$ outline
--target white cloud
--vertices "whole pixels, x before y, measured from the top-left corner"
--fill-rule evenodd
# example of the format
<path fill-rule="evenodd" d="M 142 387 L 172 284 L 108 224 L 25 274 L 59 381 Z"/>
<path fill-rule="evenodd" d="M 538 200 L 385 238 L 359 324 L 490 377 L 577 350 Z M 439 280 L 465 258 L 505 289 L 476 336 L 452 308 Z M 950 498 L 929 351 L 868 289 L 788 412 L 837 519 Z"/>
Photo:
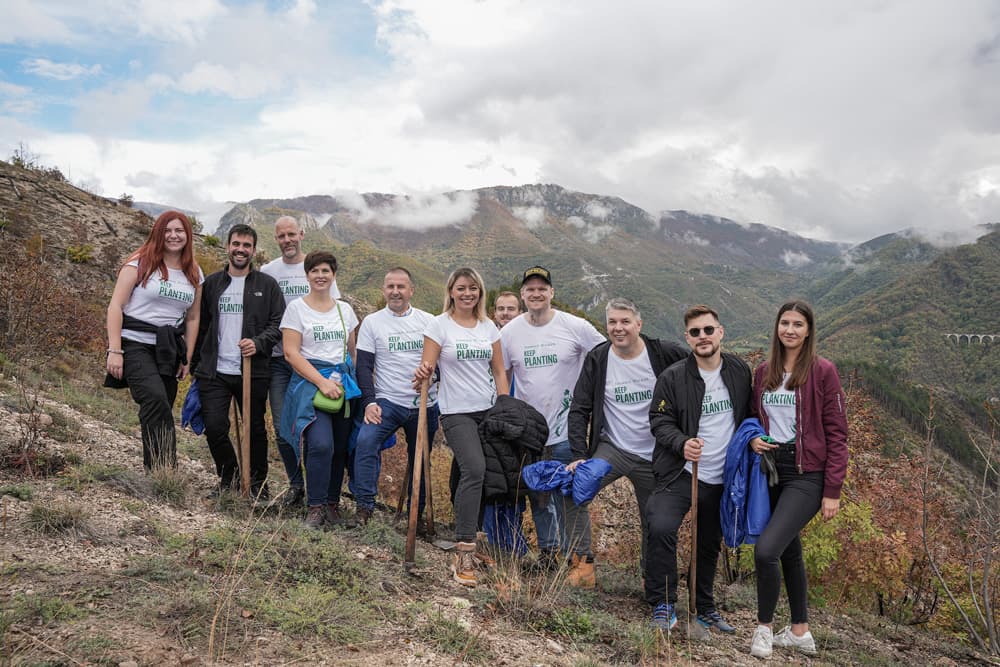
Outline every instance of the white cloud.
<path fill-rule="evenodd" d="M 788 266 L 794 268 L 798 268 L 811 264 L 812 260 L 806 253 L 787 250 L 782 255 L 782 261 Z"/>
<path fill-rule="evenodd" d="M 266 68 L 262 68 L 243 63 L 233 68 L 213 63 L 199 62 L 189 71 L 183 74 L 175 84 L 177 89 L 186 93 L 197 93 L 204 92 L 225 94 L 235 99 L 249 99 L 280 89 L 285 83 L 277 73 Z"/>
<path fill-rule="evenodd" d="M 336 195 L 340 204 L 357 212 L 359 223 L 373 223 L 407 229 L 423 229 L 464 224 L 470 220 L 478 208 L 478 196 L 472 192 L 460 192 L 443 194 L 423 195 L 393 197 L 388 203 L 371 208 L 360 194 L 343 192 Z"/>
<path fill-rule="evenodd" d="M 582 236 L 585 240 L 594 245 L 604 238 L 610 235 L 614 232 L 614 227 L 607 225 L 594 225 L 587 228 L 584 232 Z"/>
<path fill-rule="evenodd" d="M 35 0 L 5 0 L 3 8 L 3 19 L 0 23 L 0 44 L 35 41 L 40 40 L 64 40 L 72 38 L 72 31 L 60 20 L 52 16 Z"/>
<path fill-rule="evenodd" d="M 0 96 L 9 97 L 20 97 L 24 96 L 30 92 L 30 89 L 27 87 L 3 81 L 0 81 Z"/>
<path fill-rule="evenodd" d="M 24 59 L 21 64 L 24 71 L 37 76 L 64 81 L 72 80 L 83 77 L 96 76 L 102 73 L 102 67 L 98 64 L 87 66 L 76 63 L 62 63 L 54 62 L 44 58 Z"/>
<path fill-rule="evenodd" d="M 544 207 L 540 206 L 513 206 L 511 210 L 514 216 L 524 222 L 529 229 L 536 229 L 540 227 L 544 221 L 546 212 Z"/>
<path fill-rule="evenodd" d="M 591 218 L 599 220 L 604 220 L 612 213 L 610 208 L 597 200 L 590 200 L 585 207 L 585 213 Z"/>
<path fill-rule="evenodd" d="M 707 246 L 709 245 L 709 241 L 699 236 L 691 230 L 686 230 L 681 238 L 682 242 L 690 245 Z"/>
<path fill-rule="evenodd" d="M 41 112 L 24 136 L 43 136 L 58 161 L 100 179 L 115 195 L 126 188 L 127 175 L 149 170 L 176 193 L 217 201 L 355 190 L 419 194 L 539 181 L 623 198 L 648 210 L 683 209 L 773 225 L 829 240 L 858 241 L 909 226 L 942 231 L 1000 219 L 1000 75 L 998 12 L 989 0 L 945 4 L 924 0 L 863 0 L 859 3 L 806 3 L 793 12 L 776 0 L 736 5 L 718 0 L 697 3 L 573 2 L 371 0 L 377 40 L 360 32 L 344 49 L 331 37 L 351 13 L 369 9 L 299 0 L 281 3 L 163 2 L 151 0 L 7 0 L 0 43 L 18 43 L 18 59 L 51 59 L 54 45 L 65 62 L 104 62 L 92 44 L 115 43 L 119 62 L 138 61 L 124 74 L 105 63 L 99 77 L 80 76 L 75 123 L 87 136 L 47 130 Z M 188 136 L 141 143 L 134 137 L 169 113 L 183 117 L 193 129 Z M 188 174 L 154 157 L 162 152 L 181 155 L 180 161 L 217 167 Z M 197 115 L 182 105 L 207 92 L 218 106 Z M 31 111 L 30 103 L 7 101 L 6 113 Z M 604 220 L 597 209 L 582 214 L 591 221 Z M 225 98 L 241 101 L 230 114 Z"/>

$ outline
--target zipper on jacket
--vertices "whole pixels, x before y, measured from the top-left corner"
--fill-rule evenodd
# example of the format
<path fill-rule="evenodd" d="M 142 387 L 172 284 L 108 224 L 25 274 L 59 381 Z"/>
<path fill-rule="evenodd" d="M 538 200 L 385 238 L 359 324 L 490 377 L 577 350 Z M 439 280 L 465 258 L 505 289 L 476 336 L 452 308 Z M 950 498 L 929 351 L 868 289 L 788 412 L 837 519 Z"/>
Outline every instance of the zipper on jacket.
<path fill-rule="evenodd" d="M 802 455 L 802 446 L 800 446 L 800 440 L 802 440 L 802 428 L 803 422 L 802 418 L 801 393 L 801 388 L 797 386 L 796 390 L 797 427 L 796 430 L 796 462 L 799 475 L 803 474 L 803 469 L 801 457 Z"/>

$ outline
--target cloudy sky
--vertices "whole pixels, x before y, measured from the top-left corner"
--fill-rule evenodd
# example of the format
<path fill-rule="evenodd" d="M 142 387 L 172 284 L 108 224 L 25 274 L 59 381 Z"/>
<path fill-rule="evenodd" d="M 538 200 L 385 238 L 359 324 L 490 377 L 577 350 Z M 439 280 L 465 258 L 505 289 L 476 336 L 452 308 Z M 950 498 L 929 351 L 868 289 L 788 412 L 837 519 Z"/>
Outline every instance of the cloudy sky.
<path fill-rule="evenodd" d="M 218 216 L 219 202 L 349 191 L 423 194 L 493 185 L 550 182 L 586 192 L 617 196 L 648 210 L 685 209 L 778 226 L 807 236 L 855 242 L 910 226 L 941 231 L 1000 221 L 1000 4 L 989 0 L 858 0 L 853 2 L 504 0 L 234 1 L 208 0 L 3 0 L 0 27 L 0 150 L 6 159 L 22 142 L 46 165 L 59 167 L 73 182 L 103 194 L 172 204 Z"/>

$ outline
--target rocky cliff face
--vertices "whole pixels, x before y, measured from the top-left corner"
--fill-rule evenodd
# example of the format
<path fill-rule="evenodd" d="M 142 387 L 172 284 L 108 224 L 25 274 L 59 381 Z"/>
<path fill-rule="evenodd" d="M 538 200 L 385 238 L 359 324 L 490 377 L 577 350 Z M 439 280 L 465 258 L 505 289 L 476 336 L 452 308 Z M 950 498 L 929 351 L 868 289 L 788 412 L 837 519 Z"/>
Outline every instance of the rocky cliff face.
<path fill-rule="evenodd" d="M 113 279 L 123 259 L 144 241 L 153 221 L 147 214 L 73 186 L 54 173 L 22 168 L 0 161 L 0 236 L 4 243 L 24 243 L 46 266 L 46 270 L 73 277 L 66 287 L 88 285 L 92 287 Z"/>

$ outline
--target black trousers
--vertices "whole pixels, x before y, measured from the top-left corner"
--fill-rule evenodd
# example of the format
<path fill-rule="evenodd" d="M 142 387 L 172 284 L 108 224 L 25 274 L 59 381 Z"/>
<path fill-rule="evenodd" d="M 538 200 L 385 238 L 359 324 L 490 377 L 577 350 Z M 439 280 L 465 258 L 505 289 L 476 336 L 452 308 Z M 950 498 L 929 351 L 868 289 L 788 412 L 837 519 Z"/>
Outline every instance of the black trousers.
<path fill-rule="evenodd" d="M 206 438 L 221 482 L 225 486 L 233 484 L 239 474 L 236 456 L 229 434 L 230 428 L 229 412 L 231 400 L 235 398 L 242 414 L 242 376 L 217 373 L 214 378 L 198 378 Z M 250 474 L 251 484 L 255 492 L 266 481 L 268 470 L 267 449 L 268 443 L 265 422 L 265 415 L 269 384 L 269 378 L 256 378 L 251 380 L 250 413 Z"/>
<path fill-rule="evenodd" d="M 758 617 L 760 623 L 772 623 L 779 596 L 781 579 L 783 574 L 791 613 L 791 624 L 808 623 L 807 583 L 800 532 L 820 509 L 824 484 L 824 471 L 799 473 L 797 468 L 794 443 L 781 444 L 776 454 L 776 465 L 779 475 L 779 483 L 769 489 L 772 515 L 755 546 L 755 562 L 757 578 Z"/>
<path fill-rule="evenodd" d="M 663 602 L 676 603 L 678 579 L 676 558 L 677 532 L 691 505 L 691 474 L 684 471 L 671 482 L 657 488 L 647 501 L 646 510 L 648 537 L 645 577 L 645 598 L 652 606 Z M 723 486 L 698 482 L 698 494 L 696 599 L 696 612 L 705 613 L 715 609 L 713 589 L 722 535 L 720 513 Z"/>
<path fill-rule="evenodd" d="M 146 471 L 155 467 L 176 465 L 176 437 L 173 407 L 177 392 L 177 378 L 173 375 L 159 375 L 155 357 L 155 345 L 136 342 L 128 339 L 122 339 L 123 361 L 123 377 L 127 382 L 131 396 L 138 405 L 143 447 L 143 461 Z"/>

